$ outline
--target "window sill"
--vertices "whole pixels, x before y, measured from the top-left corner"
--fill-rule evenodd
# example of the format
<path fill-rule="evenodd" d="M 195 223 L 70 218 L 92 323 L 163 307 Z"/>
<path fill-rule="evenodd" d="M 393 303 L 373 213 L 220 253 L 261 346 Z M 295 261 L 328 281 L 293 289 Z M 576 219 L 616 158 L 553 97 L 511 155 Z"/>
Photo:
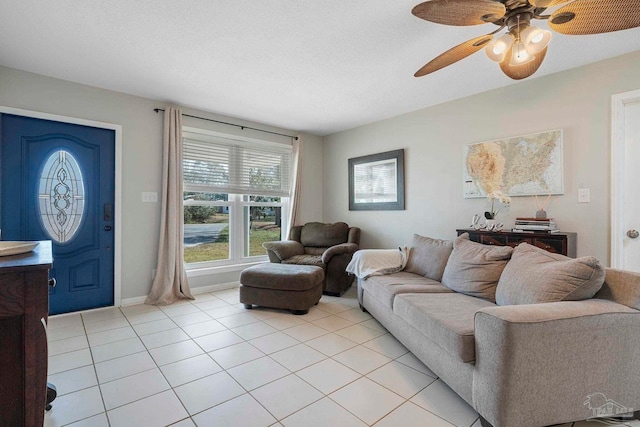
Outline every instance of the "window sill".
<path fill-rule="evenodd" d="M 215 274 L 231 272 L 241 271 L 251 266 L 270 262 L 267 260 L 262 260 L 258 261 L 239 264 L 226 265 L 222 266 L 195 268 L 187 269 L 186 271 L 187 277 L 197 277 L 210 275 Z"/>

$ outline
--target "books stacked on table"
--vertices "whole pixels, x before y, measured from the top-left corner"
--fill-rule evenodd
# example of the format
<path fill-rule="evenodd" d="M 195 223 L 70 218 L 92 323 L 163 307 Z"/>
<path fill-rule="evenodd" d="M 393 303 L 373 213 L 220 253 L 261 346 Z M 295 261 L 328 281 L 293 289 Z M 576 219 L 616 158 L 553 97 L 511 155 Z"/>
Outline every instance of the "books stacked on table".
<path fill-rule="evenodd" d="M 531 233 L 540 232 L 555 233 L 560 231 L 557 227 L 555 219 L 551 218 L 547 219 L 529 218 L 516 218 L 515 225 L 512 232 L 527 232 Z"/>

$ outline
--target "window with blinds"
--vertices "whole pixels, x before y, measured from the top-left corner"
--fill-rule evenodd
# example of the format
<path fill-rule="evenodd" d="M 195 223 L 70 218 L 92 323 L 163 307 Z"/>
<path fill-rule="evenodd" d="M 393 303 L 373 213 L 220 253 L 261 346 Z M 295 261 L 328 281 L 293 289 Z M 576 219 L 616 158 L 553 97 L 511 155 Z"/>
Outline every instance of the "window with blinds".
<path fill-rule="evenodd" d="M 262 243 L 283 239 L 288 219 L 289 194 L 291 186 L 292 151 L 288 145 L 267 142 L 236 139 L 218 134 L 183 129 L 183 176 L 184 260 L 188 269 L 203 269 L 252 263 L 268 259 Z"/>
<path fill-rule="evenodd" d="M 190 138 L 183 138 L 183 179 L 185 191 L 206 191 L 218 193 L 247 194 L 255 194 L 279 197 L 288 197 L 291 187 L 291 178 L 292 156 L 290 147 L 278 147 L 258 144 L 250 145 L 237 141 L 220 138 L 201 140 Z"/>

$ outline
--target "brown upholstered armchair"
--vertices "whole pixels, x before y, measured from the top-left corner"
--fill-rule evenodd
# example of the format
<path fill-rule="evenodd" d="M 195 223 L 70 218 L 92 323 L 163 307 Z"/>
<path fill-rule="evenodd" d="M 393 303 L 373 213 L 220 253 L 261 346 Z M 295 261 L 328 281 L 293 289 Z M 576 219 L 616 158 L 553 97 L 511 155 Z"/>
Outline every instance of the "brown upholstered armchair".
<path fill-rule="evenodd" d="M 266 250 L 271 262 L 278 263 L 321 266 L 325 271 L 324 293 L 335 296 L 339 296 L 347 290 L 351 285 L 354 277 L 345 271 L 347 265 L 359 247 L 360 229 L 356 227 L 349 227 L 344 221 L 331 224 L 313 222 L 291 228 L 288 241 L 266 242 L 262 245 Z"/>

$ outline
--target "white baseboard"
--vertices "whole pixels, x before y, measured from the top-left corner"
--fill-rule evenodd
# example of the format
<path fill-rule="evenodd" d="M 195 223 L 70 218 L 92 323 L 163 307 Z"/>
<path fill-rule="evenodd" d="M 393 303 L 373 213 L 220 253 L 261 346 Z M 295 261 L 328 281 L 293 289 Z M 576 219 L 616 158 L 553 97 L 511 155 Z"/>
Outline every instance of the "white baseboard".
<path fill-rule="evenodd" d="M 141 296 L 139 297 L 125 298 L 121 299 L 121 307 L 128 306 L 142 304 L 144 304 L 145 299 L 146 301 L 146 296 Z"/>
<path fill-rule="evenodd" d="M 196 295 L 206 293 L 219 291 L 236 288 L 241 284 L 237 281 L 225 283 L 191 288 L 191 294 Z M 134 305 L 143 304 L 147 296 L 139 296 L 141 297 L 123 298 L 121 301 L 121 306 L 129 306 Z"/>
<path fill-rule="evenodd" d="M 194 295 L 205 293 L 220 291 L 239 287 L 240 283 L 239 281 L 230 282 L 219 284 L 204 286 L 191 289 L 191 293 Z"/>

